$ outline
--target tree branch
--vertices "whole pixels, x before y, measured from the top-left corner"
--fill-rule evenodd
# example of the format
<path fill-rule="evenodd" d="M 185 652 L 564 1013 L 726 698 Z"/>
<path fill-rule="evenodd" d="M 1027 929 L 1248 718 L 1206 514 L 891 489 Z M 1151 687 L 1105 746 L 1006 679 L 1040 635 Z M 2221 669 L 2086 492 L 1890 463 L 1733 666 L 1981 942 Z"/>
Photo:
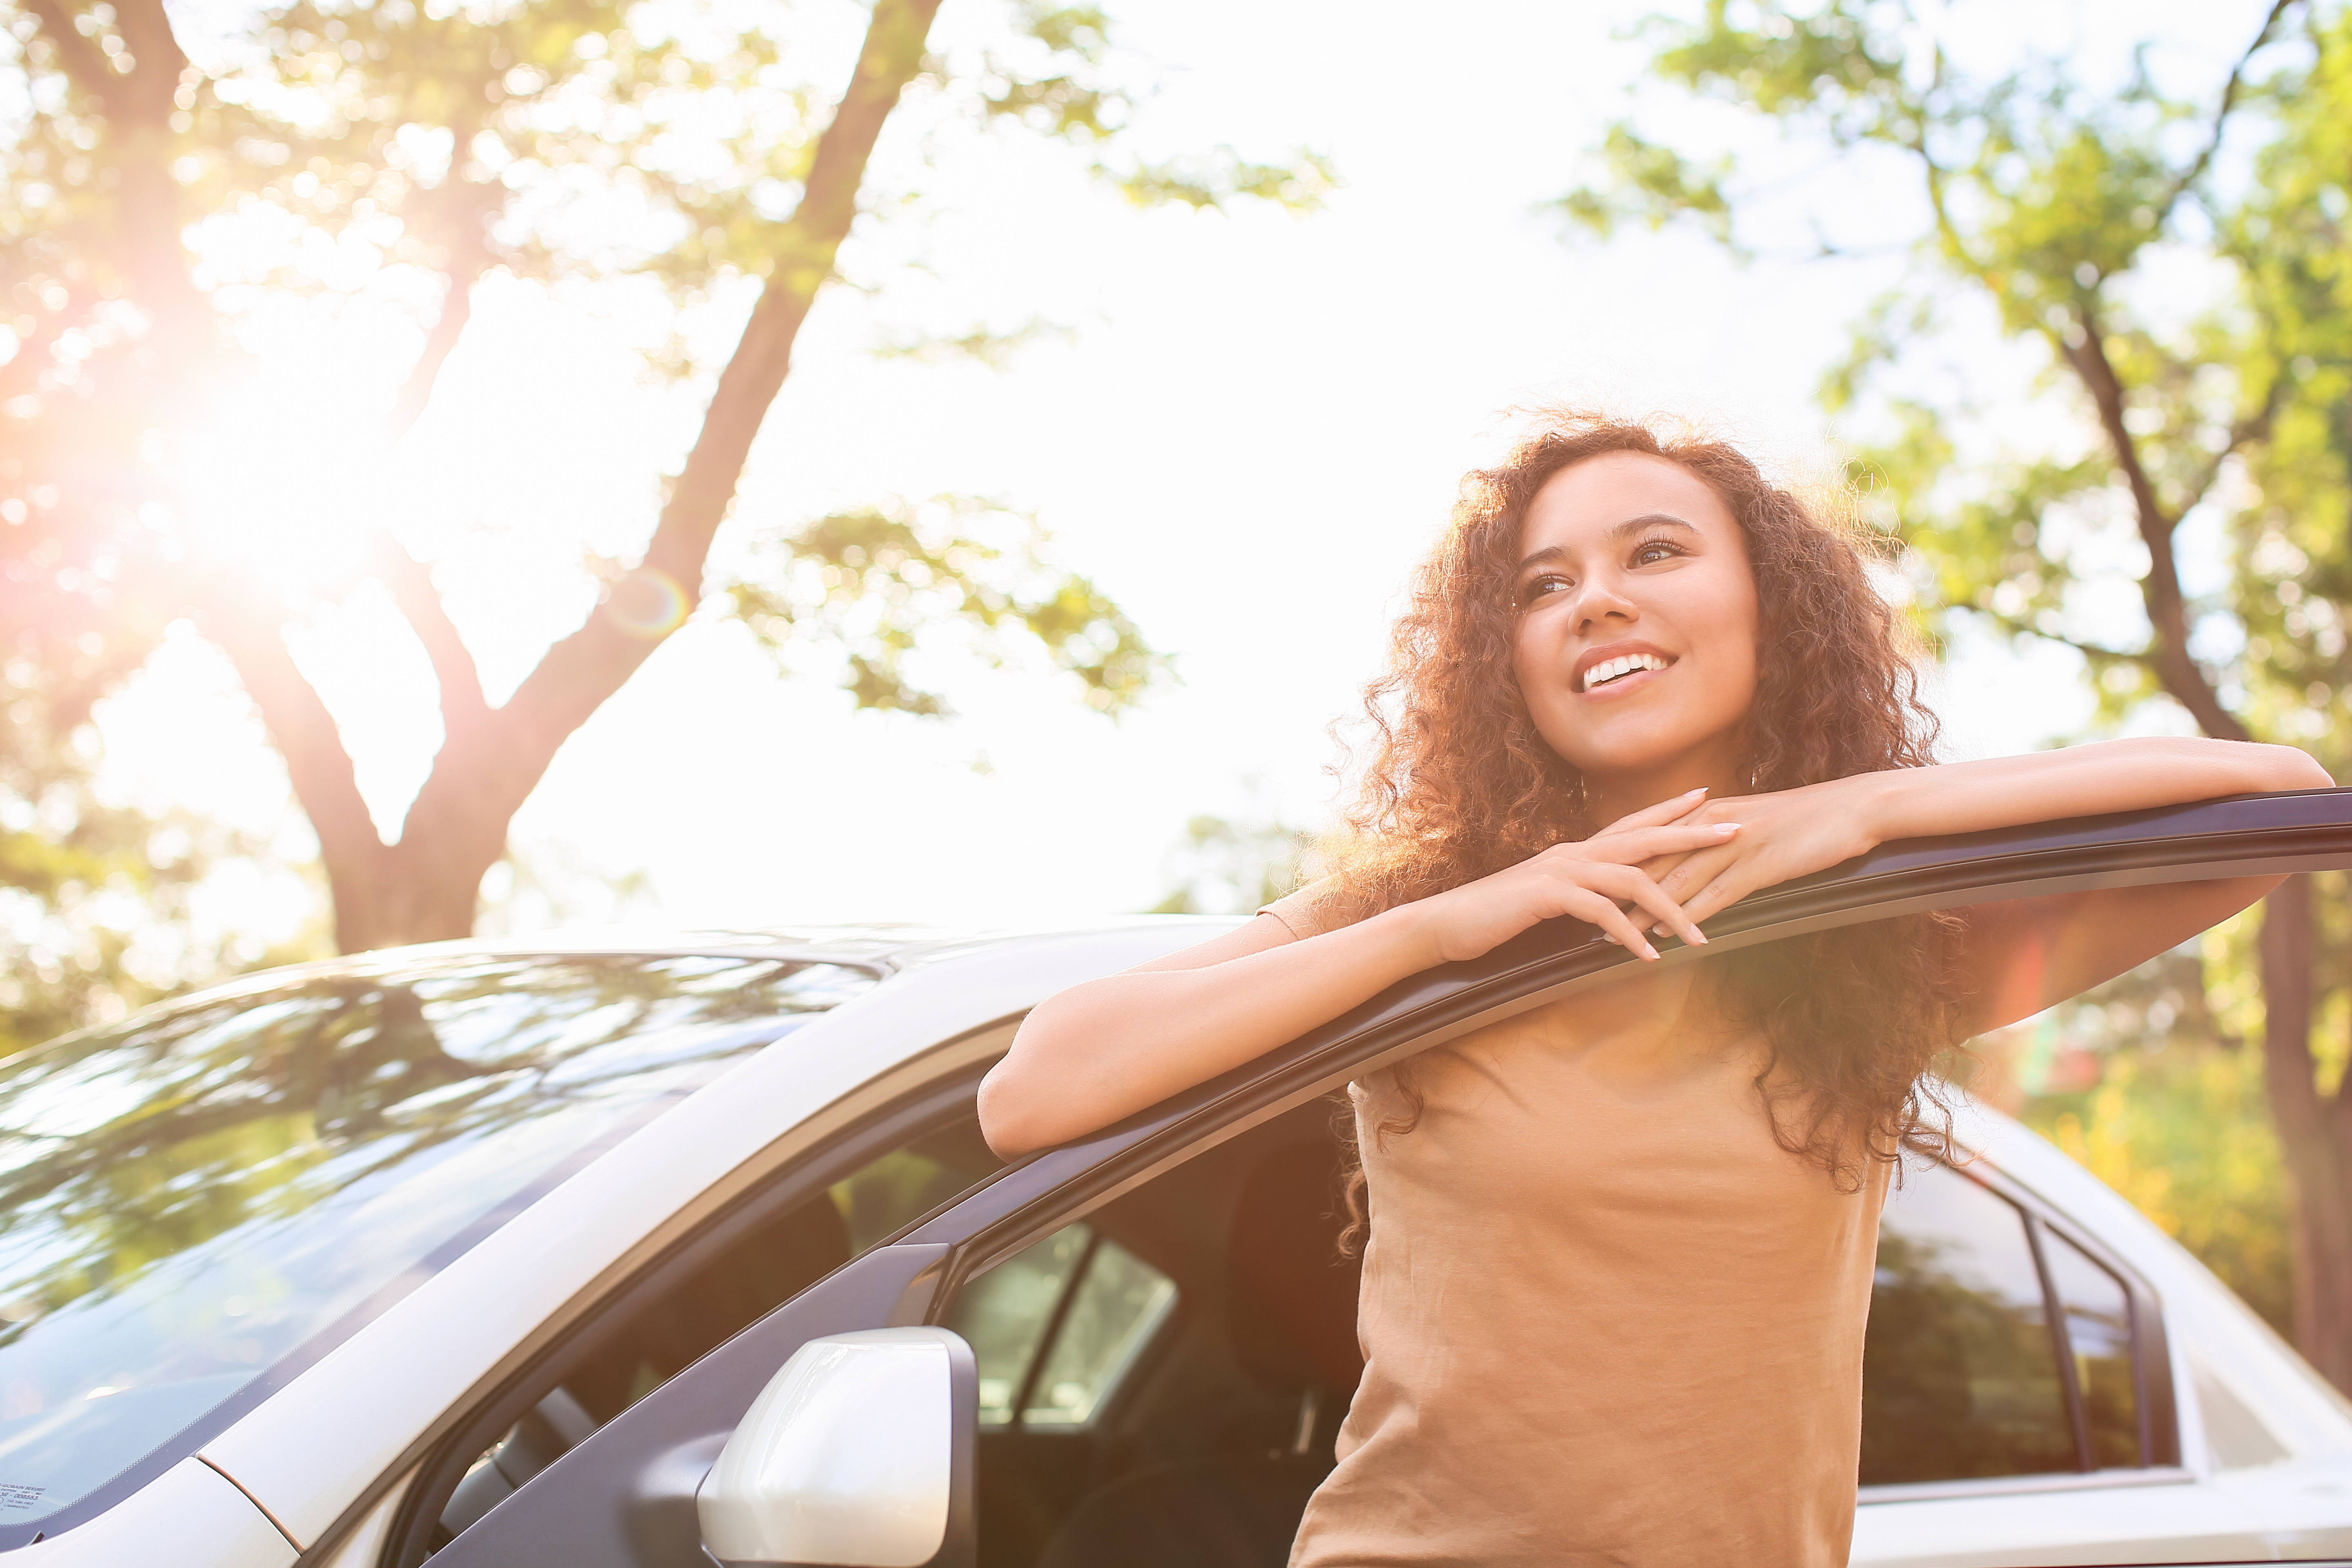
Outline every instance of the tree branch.
<path fill-rule="evenodd" d="M 379 533 L 371 544 L 374 570 L 424 647 L 439 686 L 445 729 L 478 723 L 489 711 L 476 662 L 446 610 L 428 569 L 387 533 Z"/>
<path fill-rule="evenodd" d="M 2137 529 L 2149 555 L 2149 570 L 2142 582 L 2143 598 L 2154 635 L 2153 667 L 2164 689 L 2189 710 L 2208 736 L 2240 741 L 2252 739 L 2244 726 L 2222 706 L 2214 687 L 2189 654 L 2185 595 L 2180 586 L 2172 538 L 2175 521 L 2166 516 L 2125 419 L 2123 389 L 2105 350 L 2103 332 L 2093 300 L 2086 297 L 2080 305 L 2081 343 L 2071 342 L 2061 333 L 2055 340 L 2061 353 L 2088 390 L 2117 464 L 2132 495 Z"/>
<path fill-rule="evenodd" d="M 831 122 L 819 139 L 799 208 L 776 229 L 769 276 L 736 352 L 721 374 L 700 432 L 661 513 L 639 572 L 664 577 L 691 603 L 698 598 L 708 551 L 734 494 L 753 439 L 787 374 L 797 332 L 856 216 L 859 187 L 877 136 L 906 85 L 920 70 L 928 31 L 941 0 L 877 0 L 858 61 Z M 454 731 L 410 811 L 403 843 L 425 837 L 463 845 L 462 854 L 486 869 L 503 844 L 507 823 L 544 773 L 559 748 L 638 667 L 667 631 L 643 636 L 625 628 L 600 606 L 580 628 L 552 646 L 493 721 L 469 736 Z"/>
<path fill-rule="evenodd" d="M 2150 667 L 2157 663 L 2157 656 L 2150 650 L 2132 651 L 2121 650 L 2048 630 L 2025 620 L 1979 605 L 1969 605 L 1970 609 L 1990 620 L 2012 636 L 2028 636 L 2053 642 L 2073 649 L 2090 658 Z"/>
<path fill-rule="evenodd" d="M 180 237 L 183 200 L 170 170 L 177 136 L 171 127 L 180 79 L 188 64 L 160 0 L 118 0 L 115 21 L 133 66 L 121 73 L 79 31 L 59 0 L 27 0 L 27 5 L 58 50 L 68 75 L 96 100 L 107 121 L 113 174 L 119 182 L 111 210 L 121 215 L 112 260 L 133 281 L 137 303 L 157 323 L 165 341 L 163 378 L 184 383 L 195 374 L 194 361 L 210 321 L 208 304 L 188 274 Z"/>
<path fill-rule="evenodd" d="M 2188 169 L 2176 179 L 2161 209 L 2168 216 L 2182 197 L 2204 174 L 2221 146 L 2228 122 L 2244 84 L 2244 74 L 2253 55 L 2266 46 L 2284 14 L 2298 0 L 2275 0 L 2257 35 L 2239 58 L 2227 79 L 2214 121 L 2212 134 Z"/>
<path fill-rule="evenodd" d="M 2273 375 L 2262 406 L 2249 417 L 2232 424 L 2227 445 L 2212 455 L 2192 482 L 2184 488 L 2179 510 L 2184 516 L 2200 503 L 2219 479 L 2223 465 L 2247 443 L 2268 437 L 2283 395 L 2284 377 Z"/>
<path fill-rule="evenodd" d="M 34 16 L 58 56 L 61 68 L 75 85 L 102 100 L 118 79 L 102 52 L 75 27 L 71 17 L 57 0 L 24 0 L 27 11 Z"/>
<path fill-rule="evenodd" d="M 443 269 L 446 285 L 442 307 L 399 394 L 388 419 L 388 434 L 395 439 L 410 428 L 427 405 L 442 369 L 470 319 L 473 289 L 496 259 L 487 240 L 486 225 L 495 207 L 472 203 L 458 217 L 448 259 Z"/>
<path fill-rule="evenodd" d="M 381 878 L 387 853 L 356 784 L 354 768 L 331 714 L 292 659 L 282 637 L 288 618 L 282 606 L 248 587 L 239 588 L 222 583 L 200 596 L 208 635 L 231 660 L 288 769 L 295 797 L 316 831 L 334 900 L 340 945 L 351 952 L 354 911 L 370 897 Z"/>

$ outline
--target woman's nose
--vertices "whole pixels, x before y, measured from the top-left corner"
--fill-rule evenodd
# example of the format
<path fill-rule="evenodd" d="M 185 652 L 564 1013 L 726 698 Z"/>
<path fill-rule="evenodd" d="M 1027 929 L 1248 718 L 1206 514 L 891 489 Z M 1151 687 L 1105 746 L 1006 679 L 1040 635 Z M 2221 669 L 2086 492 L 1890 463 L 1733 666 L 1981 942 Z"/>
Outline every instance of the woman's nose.
<path fill-rule="evenodd" d="M 1610 577 L 1597 574 L 1587 581 L 1582 597 L 1578 606 L 1580 629 L 1588 629 L 1606 621 L 1629 622 L 1638 618 L 1638 608 Z"/>

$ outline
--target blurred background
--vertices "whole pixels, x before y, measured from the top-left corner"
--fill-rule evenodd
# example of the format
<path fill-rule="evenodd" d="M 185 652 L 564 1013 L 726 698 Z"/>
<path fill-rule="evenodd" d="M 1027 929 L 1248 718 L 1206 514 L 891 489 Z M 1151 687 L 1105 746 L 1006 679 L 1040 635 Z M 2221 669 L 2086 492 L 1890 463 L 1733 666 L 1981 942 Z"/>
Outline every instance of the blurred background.
<path fill-rule="evenodd" d="M 2347 777 L 2345 608 L 2352 604 L 2352 11 L 2331 0 L 1378 4 L 973 0 L 0 0 L 0 1052 L 250 967 L 383 944 L 595 922 L 733 928 L 877 921 L 1029 927 L 1129 910 L 1245 910 L 1285 886 L 1338 797 L 1343 720 L 1462 471 L 1497 451 L 1517 407 L 1559 400 L 1701 420 L 1799 482 L 1858 486 L 1863 521 L 1901 545 L 1885 584 L 1928 635 L 1947 757 L 1999 754 L 2122 732 L 2203 732 L 2301 743 Z M 2352 1212 L 2352 923 L 2339 879 L 2325 879 L 1985 1047 L 1976 1083 L 2124 1190 L 2340 1378 L 2352 1358 L 2351 1240 L 2315 1215 Z"/>

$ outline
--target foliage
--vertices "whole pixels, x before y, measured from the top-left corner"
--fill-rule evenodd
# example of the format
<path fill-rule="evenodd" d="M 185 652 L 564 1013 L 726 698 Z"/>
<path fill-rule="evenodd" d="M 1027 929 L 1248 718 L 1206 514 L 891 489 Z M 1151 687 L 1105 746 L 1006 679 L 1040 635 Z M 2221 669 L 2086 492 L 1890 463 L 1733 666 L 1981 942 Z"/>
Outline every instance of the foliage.
<path fill-rule="evenodd" d="M 139 668 L 173 618 L 193 617 L 237 665 L 316 829 L 346 946 L 463 933 L 512 815 L 567 736 L 703 601 L 705 563 L 816 293 L 838 275 L 870 293 L 890 269 L 877 233 L 923 220 L 919 174 L 866 177 L 885 121 L 908 120 L 907 144 L 980 146 L 1023 134 L 1066 145 L 1076 171 L 1145 203 L 1317 205 L 1333 176 L 1317 155 L 1255 163 L 1226 149 L 1152 163 L 1127 144 L 1139 97 L 1102 10 L 1018 0 L 998 5 L 988 44 L 931 49 L 932 0 L 805 7 L 774 0 L 531 0 L 499 6 L 440 0 L 280 0 L 196 35 L 155 0 L 18 0 L 0 19 L 0 595 L 14 654 L 94 695 Z M 246 474 L 218 472 L 224 406 L 288 324 L 391 313 L 409 322 L 417 353 L 381 428 L 352 433 L 348 470 L 365 477 L 423 408 L 493 273 L 579 301 L 616 288 L 665 300 L 677 326 L 653 363 L 707 399 L 702 427 L 667 486 L 640 560 L 610 563 L 598 605 L 503 705 L 491 704 L 427 562 L 389 534 L 363 537 L 324 506 L 260 559 L 233 548 Z M 1105 712 L 1134 701 L 1163 666 L 1095 584 L 1049 561 L 1034 530 L 1013 545 L 961 545 L 968 574 L 896 504 L 823 519 L 751 552 L 771 574 L 716 584 L 764 633 L 833 643 L 859 704 L 936 713 L 937 695 L 909 684 L 906 658 L 932 637 L 996 661 L 1026 638 Z M 288 654 L 286 634 L 326 615 L 370 578 L 389 591 L 440 679 L 446 743 L 395 843 L 381 842 L 326 708 Z M 1001 363 L 1025 335 L 975 330 L 882 345 L 922 359 L 957 353 Z M 749 322 L 724 365 L 697 360 L 689 313 L 751 307 Z"/>
<path fill-rule="evenodd" d="M 1008 633 L 1019 629 L 1083 684 L 1089 706 L 1115 713 L 1134 701 L 1166 666 L 1123 612 L 1085 577 L 1053 570 L 1042 556 L 1046 538 L 1033 518 L 973 497 L 940 497 L 918 506 L 900 501 L 824 517 L 788 533 L 765 536 L 755 542 L 753 568 L 728 586 L 737 614 L 785 661 L 805 642 L 840 650 L 847 668 L 843 683 L 860 707 L 936 716 L 949 711 L 944 698 L 912 682 L 908 665 L 927 630 L 961 618 L 970 629 L 976 654 L 992 665 L 1005 663 Z"/>
<path fill-rule="evenodd" d="M 1171 891 L 1148 912 L 1171 914 L 1246 914 L 1290 892 L 1302 883 L 1301 867 L 1314 841 L 1308 832 L 1273 818 L 1256 817 L 1235 819 L 1203 813 L 1190 819 L 1182 841 L 1171 857 Z"/>
<path fill-rule="evenodd" d="M 253 855 L 256 846 L 186 813 L 150 814 L 106 800 L 94 784 L 88 728 L 53 742 L 37 725 L 11 722 L 0 731 L 0 1058 L 76 1028 L 109 1022 L 150 1001 L 247 966 L 304 955 L 297 951 L 255 946 L 226 931 L 207 935 L 194 908 L 205 877 L 224 861 Z M 30 708 L 38 698 L 20 691 L 9 709 Z"/>
<path fill-rule="evenodd" d="M 2264 1110 L 2261 1056 L 2191 1041 L 2160 1042 L 2110 1057 L 2098 1087 L 2080 1094 L 2037 1100 L 2026 1107 L 2025 1119 L 2184 1245 L 2283 1333 L 2293 1332 L 2290 1229 L 2284 1176 L 2277 1138 Z"/>

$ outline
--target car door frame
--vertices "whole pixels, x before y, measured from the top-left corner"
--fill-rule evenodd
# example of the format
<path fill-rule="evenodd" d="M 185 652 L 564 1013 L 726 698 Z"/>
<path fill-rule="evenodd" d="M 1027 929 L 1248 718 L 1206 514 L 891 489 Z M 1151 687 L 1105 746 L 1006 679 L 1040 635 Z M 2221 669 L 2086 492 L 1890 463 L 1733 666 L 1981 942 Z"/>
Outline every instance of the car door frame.
<path fill-rule="evenodd" d="M 985 1180 L 729 1342 L 566 1455 L 453 1543 L 449 1568 L 480 1561 L 633 1568 L 688 1556 L 636 1554 L 631 1541 L 583 1536 L 561 1523 L 611 1502 L 596 1488 L 634 1488 L 644 1498 L 672 1498 L 681 1467 L 723 1440 L 763 1380 L 744 1386 L 744 1367 L 756 1360 L 772 1370 L 804 1339 L 845 1328 L 939 1322 L 961 1281 L 1217 1143 L 1423 1049 L 1603 983 L 1633 957 L 1577 921 L 1546 921 L 1479 959 L 1420 973 L 1288 1045 L 1100 1132 L 1030 1155 Z M 1662 942 L 1660 963 L 1672 964 L 1814 931 L 1968 904 L 2094 889 L 2352 868 L 2352 789 L 2257 795 L 1990 833 L 1892 844 L 1835 868 L 1754 894 L 1708 921 L 1706 950 Z M 692 1444 L 677 1434 L 699 1423 Z"/>

